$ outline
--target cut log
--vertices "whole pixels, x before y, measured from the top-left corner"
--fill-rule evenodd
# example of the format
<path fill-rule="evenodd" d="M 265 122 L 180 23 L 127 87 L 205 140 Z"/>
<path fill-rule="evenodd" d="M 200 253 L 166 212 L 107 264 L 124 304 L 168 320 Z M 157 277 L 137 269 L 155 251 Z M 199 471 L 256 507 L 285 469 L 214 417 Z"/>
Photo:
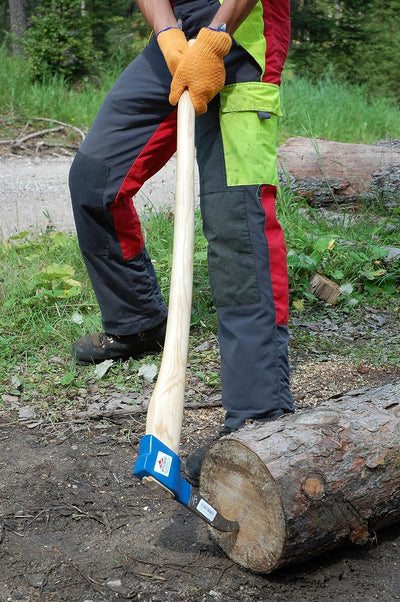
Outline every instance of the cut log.
<path fill-rule="evenodd" d="M 387 205 L 399 204 L 400 174 L 400 141 L 396 140 L 374 145 L 342 143 L 319 139 L 312 139 L 304 137 L 292 137 L 278 148 L 278 158 L 279 176 L 281 185 L 289 185 L 294 194 L 307 199 L 314 206 L 330 205 L 335 202 L 350 204 L 365 198 L 377 197 Z"/>
<path fill-rule="evenodd" d="M 268 573 L 280 567 L 310 558 L 350 541 L 359 544 L 365 544 L 376 530 L 400 521 L 400 382 L 376 388 L 354 391 L 310 409 L 304 410 L 269 423 L 248 425 L 234 434 L 220 440 L 211 447 L 204 460 L 200 481 L 200 490 L 205 499 L 228 519 L 238 521 L 240 526 L 238 533 L 228 534 L 210 529 L 212 536 L 231 559 L 254 572 Z"/>

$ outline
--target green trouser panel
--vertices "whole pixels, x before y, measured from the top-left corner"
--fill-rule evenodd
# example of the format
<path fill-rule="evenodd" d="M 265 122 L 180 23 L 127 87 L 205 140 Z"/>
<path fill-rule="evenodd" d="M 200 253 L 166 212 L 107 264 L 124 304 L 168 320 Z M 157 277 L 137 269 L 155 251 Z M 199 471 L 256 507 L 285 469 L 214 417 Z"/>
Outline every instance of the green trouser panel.
<path fill-rule="evenodd" d="M 263 75 L 265 68 L 266 42 L 264 31 L 263 8 L 261 2 L 258 2 L 250 14 L 235 32 L 234 37 L 235 41 L 241 46 L 256 60 L 260 67 Z M 221 5 L 223 0 L 220 0 Z"/>
<path fill-rule="evenodd" d="M 227 176 L 227 184 L 231 186 L 265 184 L 278 185 L 278 180 L 276 162 L 277 117 L 281 114 L 280 106 L 279 87 L 275 85 L 261 82 L 245 82 L 225 86 L 221 93 L 220 124 L 222 136 Z"/>

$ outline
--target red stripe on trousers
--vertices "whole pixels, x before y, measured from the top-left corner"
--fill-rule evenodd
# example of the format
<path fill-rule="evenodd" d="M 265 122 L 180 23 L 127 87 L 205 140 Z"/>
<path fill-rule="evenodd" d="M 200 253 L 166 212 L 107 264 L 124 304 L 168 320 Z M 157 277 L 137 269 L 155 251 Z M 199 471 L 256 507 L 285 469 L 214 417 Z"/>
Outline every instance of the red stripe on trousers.
<path fill-rule="evenodd" d="M 275 84 L 280 86 L 281 80 L 281 73 L 283 69 L 289 47 L 291 27 L 290 22 L 290 4 L 289 0 L 262 0 L 263 9 L 264 33 L 266 40 L 265 70 L 262 81 Z"/>
<path fill-rule="evenodd" d="M 175 110 L 157 129 L 142 150 L 130 168 L 110 208 L 113 215 L 115 230 L 120 243 L 124 260 L 128 260 L 136 256 L 143 250 L 144 242 L 139 218 L 131 198 L 136 194 L 144 183 L 165 165 L 176 150 L 176 119 L 177 111 Z"/>
<path fill-rule="evenodd" d="M 265 234 L 269 250 L 270 272 L 276 316 L 276 324 L 287 326 L 289 317 L 289 302 L 287 256 L 283 231 L 277 219 L 275 206 L 277 191 L 277 186 L 265 185 L 262 188 L 261 201 L 266 215 Z M 266 41 L 265 70 L 262 78 L 264 82 L 280 85 L 281 81 L 281 75 L 287 55 L 290 39 L 290 0 L 262 0 L 264 27 L 264 34 Z"/>
<path fill-rule="evenodd" d="M 269 250 L 270 272 L 276 316 L 276 323 L 279 325 L 287 325 L 289 317 L 289 303 L 288 282 L 287 259 L 286 248 L 283 231 L 277 219 L 276 214 L 275 204 L 277 192 L 277 187 L 270 185 L 262 185 L 261 200 L 266 217 L 265 224 L 265 234 Z"/>

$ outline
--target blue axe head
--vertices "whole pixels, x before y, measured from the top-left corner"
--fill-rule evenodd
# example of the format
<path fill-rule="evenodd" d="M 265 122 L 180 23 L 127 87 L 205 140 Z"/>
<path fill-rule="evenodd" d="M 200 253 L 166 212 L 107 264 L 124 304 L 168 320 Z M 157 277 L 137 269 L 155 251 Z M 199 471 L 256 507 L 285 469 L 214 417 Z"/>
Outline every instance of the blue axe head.
<path fill-rule="evenodd" d="M 144 484 L 151 489 L 156 489 L 167 494 L 189 509 L 207 523 L 218 530 L 228 532 L 233 532 L 239 530 L 238 522 L 227 520 L 203 498 L 199 494 L 198 490 L 192 487 L 181 475 L 181 461 L 179 456 L 153 435 L 145 435 L 139 442 L 139 454 L 133 469 L 133 474 Z"/>

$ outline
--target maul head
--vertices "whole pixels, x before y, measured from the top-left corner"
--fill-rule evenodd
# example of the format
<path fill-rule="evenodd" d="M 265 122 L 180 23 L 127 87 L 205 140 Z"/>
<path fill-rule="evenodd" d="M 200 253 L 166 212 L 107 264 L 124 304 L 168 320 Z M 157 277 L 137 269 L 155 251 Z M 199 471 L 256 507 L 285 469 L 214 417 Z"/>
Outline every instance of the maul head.
<path fill-rule="evenodd" d="M 144 484 L 150 488 L 159 490 L 170 495 L 183 505 L 191 510 L 216 529 L 227 532 L 233 532 L 239 530 L 238 522 L 227 520 L 205 500 L 198 493 L 181 475 L 181 462 L 180 457 L 153 435 L 146 435 L 139 441 L 139 454 L 133 469 L 133 474 Z"/>

